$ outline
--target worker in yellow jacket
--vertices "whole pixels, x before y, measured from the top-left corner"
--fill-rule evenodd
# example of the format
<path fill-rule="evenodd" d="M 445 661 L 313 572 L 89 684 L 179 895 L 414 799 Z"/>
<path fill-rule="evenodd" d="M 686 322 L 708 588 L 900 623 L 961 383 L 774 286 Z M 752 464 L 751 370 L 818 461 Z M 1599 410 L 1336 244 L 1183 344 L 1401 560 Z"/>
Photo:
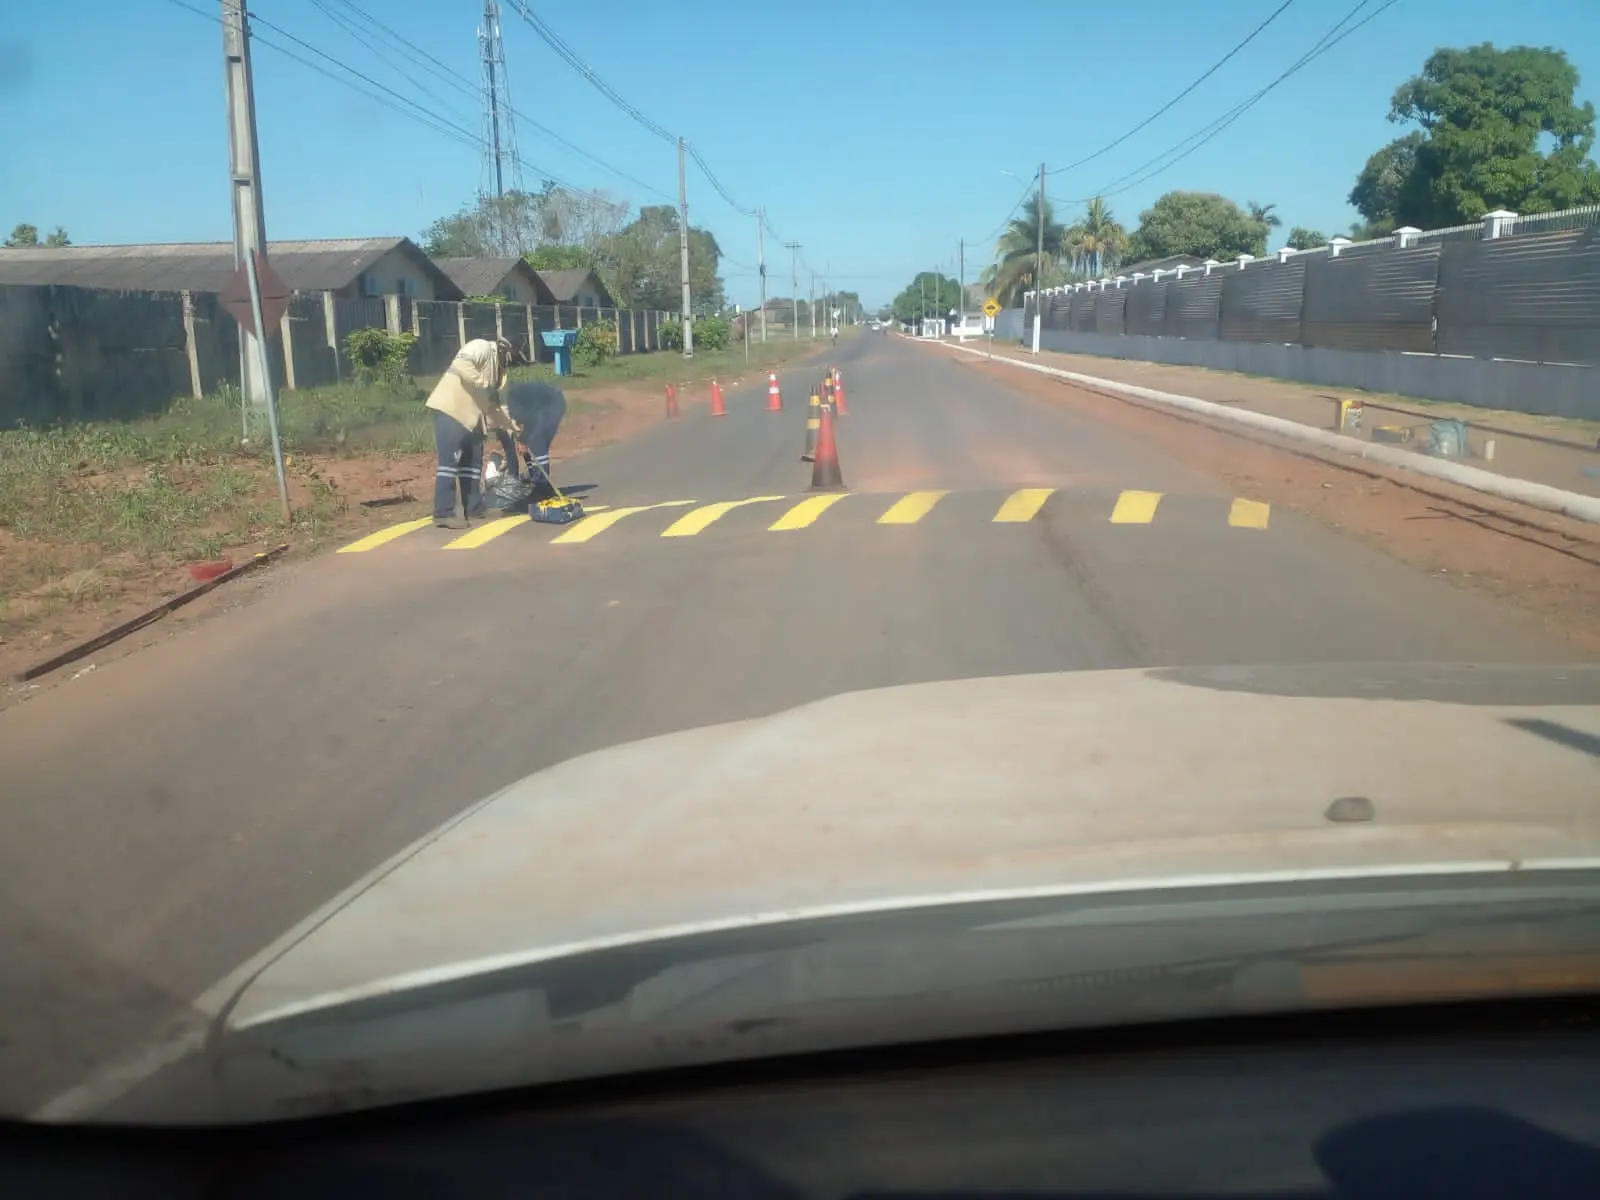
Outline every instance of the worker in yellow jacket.
<path fill-rule="evenodd" d="M 435 481 L 434 522 L 442 528 L 457 528 L 456 507 L 458 490 L 463 516 L 469 520 L 487 515 L 481 485 L 485 429 L 504 430 L 515 435 L 520 430 L 505 404 L 510 367 L 523 359 L 513 344 L 506 339 L 473 339 L 462 346 L 430 395 L 425 406 L 432 410 L 438 462 Z"/>

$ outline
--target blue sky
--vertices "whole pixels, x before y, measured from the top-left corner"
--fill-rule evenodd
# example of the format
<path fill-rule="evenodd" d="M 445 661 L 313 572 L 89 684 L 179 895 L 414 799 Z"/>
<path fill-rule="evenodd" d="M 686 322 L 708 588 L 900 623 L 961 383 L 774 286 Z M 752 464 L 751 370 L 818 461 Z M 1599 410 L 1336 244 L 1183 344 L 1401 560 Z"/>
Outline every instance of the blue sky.
<path fill-rule="evenodd" d="M 815 0 L 805 5 L 601 0 L 533 8 L 604 79 L 655 122 L 690 139 L 740 206 L 764 205 L 779 235 L 803 242 L 802 292 L 808 267 L 875 303 L 892 297 L 918 269 L 955 269 L 958 238 L 967 237 L 970 279 L 1039 162 L 1063 164 L 1097 149 L 1156 111 L 1279 5 L 1283 0 L 1132 0 L 1094 5 L 1022 0 L 990 8 L 967 0 Z M 201 15 L 164 0 L 80 0 L 75 5 L 13 4 L 0 35 L 0 224 L 65 225 L 77 243 L 227 240 L 230 226 L 217 0 L 187 0 Z M 1583 75 L 1579 98 L 1600 101 L 1600 2 L 1589 0 L 1400 0 L 1187 158 L 1108 201 L 1128 226 L 1163 191 L 1182 187 L 1275 204 L 1286 223 L 1339 232 L 1355 217 L 1344 199 L 1366 156 L 1397 133 L 1384 119 L 1390 93 L 1439 45 L 1528 44 L 1563 47 Z M 255 71 L 268 231 L 273 239 L 408 234 L 467 202 L 481 181 L 478 149 L 369 100 L 263 46 L 256 48 Z M 524 125 L 518 134 L 531 185 L 540 170 L 638 204 L 676 198 L 676 153 L 593 90 L 501 0 L 514 107 L 655 190 L 650 194 Z M 1264 33 L 1170 111 L 1108 154 L 1049 180 L 1049 193 L 1066 201 L 1091 195 L 1204 127 L 1277 76 L 1354 6 L 1355 0 L 1296 0 Z M 325 13 L 342 0 L 253 0 L 258 33 L 330 68 L 296 37 L 478 134 L 482 122 L 471 94 L 376 56 Z M 476 89 L 480 0 L 356 0 L 360 6 L 452 68 L 467 89 Z M 755 297 L 756 223 L 734 212 L 690 165 L 690 222 L 711 227 L 726 252 L 730 298 L 748 303 Z M 788 253 L 767 240 L 771 292 L 787 292 Z"/>

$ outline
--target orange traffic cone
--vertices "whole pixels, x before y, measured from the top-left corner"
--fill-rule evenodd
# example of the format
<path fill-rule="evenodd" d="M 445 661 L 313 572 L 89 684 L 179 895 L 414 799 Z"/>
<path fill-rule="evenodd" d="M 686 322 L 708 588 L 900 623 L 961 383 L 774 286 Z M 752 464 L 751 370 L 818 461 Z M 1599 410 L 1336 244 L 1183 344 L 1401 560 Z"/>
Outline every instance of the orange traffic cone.
<path fill-rule="evenodd" d="M 679 417 L 679 408 L 675 384 L 668 383 L 665 389 L 665 414 L 668 420 Z"/>
<path fill-rule="evenodd" d="M 819 395 L 814 389 L 809 398 L 808 418 L 806 425 L 806 438 L 805 449 L 801 456 L 801 461 L 815 461 L 815 454 L 820 426 L 820 412 L 822 407 Z"/>
<path fill-rule="evenodd" d="M 833 370 L 834 384 L 834 398 L 838 416 L 842 418 L 849 415 L 845 390 L 842 380 L 842 375 L 836 366 Z"/>
<path fill-rule="evenodd" d="M 767 411 L 772 412 L 782 411 L 783 405 L 778 380 L 775 372 L 769 372 L 769 385 Z"/>
<path fill-rule="evenodd" d="M 715 417 L 727 415 L 723 394 L 718 382 L 714 377 L 711 383 L 711 403 L 710 416 Z"/>
<path fill-rule="evenodd" d="M 820 425 L 817 437 L 811 491 L 843 490 L 844 486 L 836 445 L 832 407 L 825 406 L 821 408 Z"/>

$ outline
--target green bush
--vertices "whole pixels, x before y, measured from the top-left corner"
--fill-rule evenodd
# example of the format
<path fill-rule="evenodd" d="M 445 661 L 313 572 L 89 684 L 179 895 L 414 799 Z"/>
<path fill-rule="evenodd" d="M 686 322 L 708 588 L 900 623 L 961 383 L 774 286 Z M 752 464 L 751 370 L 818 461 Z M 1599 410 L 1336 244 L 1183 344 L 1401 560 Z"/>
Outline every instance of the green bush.
<path fill-rule="evenodd" d="M 693 336 L 696 349 L 711 350 L 727 349 L 731 341 L 731 325 L 725 318 L 713 316 L 698 318 L 693 324 Z"/>
<path fill-rule="evenodd" d="M 659 348 L 671 350 L 681 350 L 683 345 L 682 326 L 678 321 L 661 322 L 657 329 L 657 343 Z"/>
<path fill-rule="evenodd" d="M 603 319 L 584 323 L 580 328 L 573 349 L 574 365 L 578 367 L 597 367 L 618 353 L 618 330 L 615 320 Z"/>
<path fill-rule="evenodd" d="M 407 380 L 409 355 L 416 341 L 415 335 L 408 333 L 392 334 L 381 328 L 362 328 L 347 333 L 344 340 L 344 353 L 354 369 L 358 381 L 365 383 L 399 384 Z"/>

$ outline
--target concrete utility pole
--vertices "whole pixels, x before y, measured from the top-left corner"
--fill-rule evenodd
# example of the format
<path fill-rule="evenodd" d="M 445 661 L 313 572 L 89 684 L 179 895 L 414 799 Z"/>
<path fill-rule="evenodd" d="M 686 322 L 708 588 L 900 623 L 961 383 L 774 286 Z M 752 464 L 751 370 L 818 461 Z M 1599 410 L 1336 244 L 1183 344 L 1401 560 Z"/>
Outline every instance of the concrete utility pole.
<path fill-rule="evenodd" d="M 959 307 L 961 327 L 965 327 L 965 283 L 964 260 L 964 238 L 961 238 L 958 243 L 959 247 L 958 251 L 959 299 L 958 303 Z"/>
<path fill-rule="evenodd" d="M 792 301 L 793 313 L 793 340 L 799 341 L 798 326 L 798 251 L 801 247 L 800 242 L 784 244 L 791 250 L 792 255 L 791 268 Z"/>
<path fill-rule="evenodd" d="M 809 296 L 808 303 L 811 327 L 811 339 L 815 341 L 816 335 L 816 277 L 814 270 L 810 272 Z"/>
<path fill-rule="evenodd" d="M 683 358 L 693 358 L 693 345 L 689 256 L 689 243 L 686 192 L 686 142 L 681 136 L 678 140 L 678 163 L 681 277 L 682 281 L 681 322 L 683 345 Z"/>
<path fill-rule="evenodd" d="M 1042 161 L 1039 168 L 1039 182 L 1037 196 L 1037 242 L 1034 278 L 1034 309 L 1032 325 L 1032 351 L 1037 354 L 1040 350 L 1043 271 L 1043 248 L 1045 215 L 1045 165 Z"/>
<path fill-rule="evenodd" d="M 246 5 L 246 0 L 221 0 L 230 162 L 230 181 L 236 266 L 243 266 L 253 252 L 266 256 L 266 239 Z M 268 409 L 270 380 L 262 375 L 262 364 L 267 361 L 256 335 L 240 326 L 240 385 L 245 404 L 244 435 L 250 436 L 250 410 L 261 413 Z"/>
<path fill-rule="evenodd" d="M 766 296 L 766 270 L 764 254 L 764 209 L 758 208 L 757 216 L 758 228 L 758 269 L 760 289 L 760 311 L 761 339 L 764 344 L 767 340 Z"/>

